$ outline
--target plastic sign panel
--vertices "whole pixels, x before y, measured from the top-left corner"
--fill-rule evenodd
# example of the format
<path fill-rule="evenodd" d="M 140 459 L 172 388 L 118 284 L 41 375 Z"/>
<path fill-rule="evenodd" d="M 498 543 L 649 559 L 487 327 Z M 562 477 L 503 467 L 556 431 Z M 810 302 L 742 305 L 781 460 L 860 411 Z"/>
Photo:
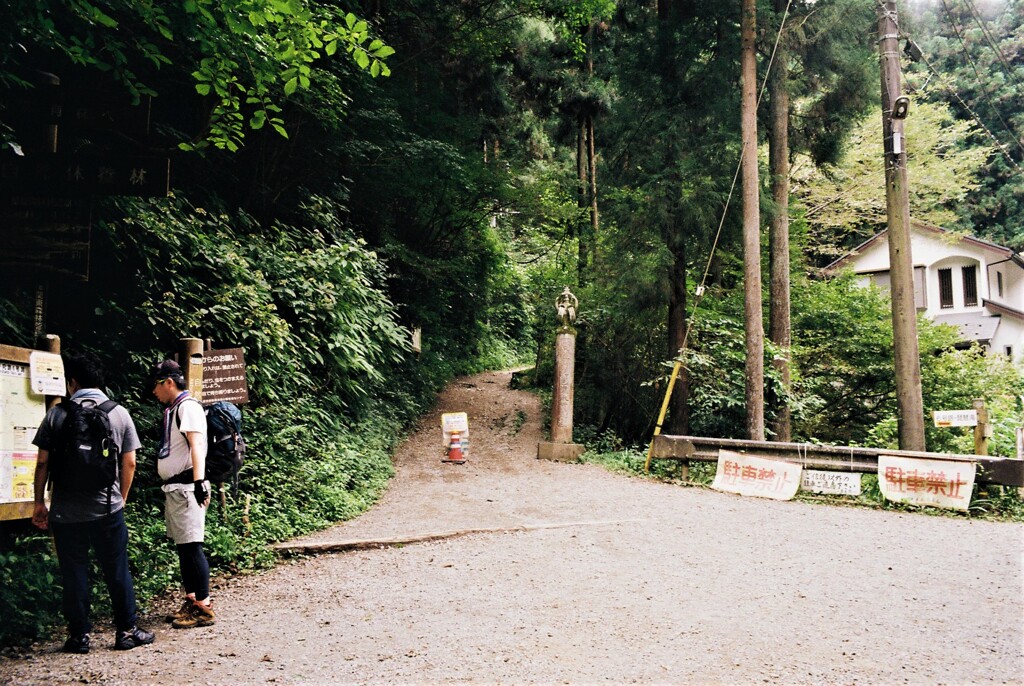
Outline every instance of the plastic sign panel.
<path fill-rule="evenodd" d="M 451 442 L 452 434 L 457 432 L 460 438 L 463 457 L 468 456 L 469 442 L 468 414 L 464 412 L 457 413 L 444 413 L 441 417 L 443 448 L 447 450 Z"/>
<path fill-rule="evenodd" d="M 972 462 L 967 462 L 905 458 L 888 455 L 878 455 L 878 478 L 880 490 L 885 498 L 891 501 L 961 510 L 968 510 L 976 473 L 976 465 Z"/>
<path fill-rule="evenodd" d="M 789 500 L 793 498 L 801 483 L 801 465 L 792 463 L 755 457 L 726 450 L 720 450 L 716 474 L 711 487 L 717 490 L 750 496 L 755 496 L 781 500 Z"/>
<path fill-rule="evenodd" d="M 39 351 L 33 351 L 30 355 L 30 364 L 31 386 L 33 393 L 41 395 L 58 396 L 64 396 L 67 391 L 62 358 L 59 354 Z"/>
<path fill-rule="evenodd" d="M 821 494 L 849 495 L 856 496 L 861 495 L 861 474 L 851 472 L 834 472 L 803 469 L 800 490 Z"/>
<path fill-rule="evenodd" d="M 976 410 L 937 411 L 933 413 L 935 427 L 971 427 L 976 426 L 978 422 Z"/>

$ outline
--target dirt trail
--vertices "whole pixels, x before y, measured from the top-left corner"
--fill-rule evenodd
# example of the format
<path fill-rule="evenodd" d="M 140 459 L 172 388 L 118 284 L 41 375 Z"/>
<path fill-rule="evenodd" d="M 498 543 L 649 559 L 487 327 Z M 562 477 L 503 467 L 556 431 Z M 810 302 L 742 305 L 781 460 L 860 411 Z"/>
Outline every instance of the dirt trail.
<path fill-rule="evenodd" d="M 94 651 L 86 656 L 62 655 L 57 644 L 45 645 L 28 660 L 0 661 L 2 683 L 247 684 L 407 683 L 940 684 L 1024 683 L 1024 616 L 1021 525 L 751 499 L 614 475 L 594 466 L 536 461 L 541 417 L 535 397 L 508 388 L 509 373 L 490 373 L 457 381 L 440 396 L 437 407 L 395 454 L 397 474 L 381 502 L 365 515 L 301 541 L 322 544 L 472 529 L 510 529 L 401 546 L 365 549 L 286 562 L 265 574 L 228 580 L 216 594 L 218 625 L 178 632 L 150 620 L 159 633 L 155 645 L 121 654 L 109 649 L 111 634 L 94 635 Z M 447 410 L 470 413 L 470 455 L 466 465 L 441 464 L 439 416 Z"/>

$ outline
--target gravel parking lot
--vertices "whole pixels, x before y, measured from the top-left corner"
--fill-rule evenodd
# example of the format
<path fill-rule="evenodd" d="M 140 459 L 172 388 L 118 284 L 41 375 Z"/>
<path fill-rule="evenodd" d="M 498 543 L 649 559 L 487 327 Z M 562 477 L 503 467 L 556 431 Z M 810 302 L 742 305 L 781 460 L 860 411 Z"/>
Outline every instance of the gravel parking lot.
<path fill-rule="evenodd" d="M 535 459 L 542 417 L 535 396 L 508 388 L 510 373 L 487 373 L 453 383 L 395 456 L 397 476 L 379 504 L 359 518 L 295 543 L 354 548 L 347 551 L 288 560 L 267 573 L 223 580 L 215 594 L 218 623 L 205 629 L 172 630 L 155 615 L 148 621 L 158 632 L 156 644 L 124 653 L 112 651 L 112 632 L 93 635 L 94 651 L 84 656 L 63 655 L 58 642 L 40 646 L 26 659 L 0 661 L 2 683 L 203 684 L 453 683 L 878 684 L 1024 684 L 1024 526 L 1012 524 L 748 498 L 611 474 L 593 465 L 550 463 Z M 470 414 L 470 457 L 465 465 L 442 464 L 439 415 L 450 410 Z M 404 545 L 374 545 L 373 540 L 432 538 Z"/>

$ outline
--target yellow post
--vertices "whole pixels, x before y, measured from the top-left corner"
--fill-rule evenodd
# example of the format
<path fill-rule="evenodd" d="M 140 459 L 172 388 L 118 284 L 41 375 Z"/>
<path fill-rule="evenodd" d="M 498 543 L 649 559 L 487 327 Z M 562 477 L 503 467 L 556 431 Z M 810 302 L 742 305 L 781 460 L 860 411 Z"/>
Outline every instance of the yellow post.
<path fill-rule="evenodd" d="M 660 433 L 677 377 L 681 368 L 681 360 L 677 359 L 674 365 L 659 414 L 647 455 L 645 465 L 645 472 L 649 472 L 649 468 L 653 449 L 654 437 L 660 435 Z"/>

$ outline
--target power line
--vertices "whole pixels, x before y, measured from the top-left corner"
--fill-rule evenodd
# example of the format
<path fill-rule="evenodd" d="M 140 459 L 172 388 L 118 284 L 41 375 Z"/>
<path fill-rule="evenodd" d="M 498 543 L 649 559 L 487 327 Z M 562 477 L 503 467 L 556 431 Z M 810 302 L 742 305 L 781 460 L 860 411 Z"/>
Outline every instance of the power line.
<path fill-rule="evenodd" d="M 960 44 L 962 52 L 977 76 L 979 85 L 985 97 L 991 99 L 992 95 L 984 85 L 987 81 L 982 75 L 975 61 L 968 50 L 960 29 L 957 25 L 950 9 L 945 0 L 941 0 L 949 23 Z M 1011 138 L 1024 154 L 1024 147 L 1010 125 L 1004 118 L 999 108 L 993 105 L 991 107 Z M 966 104 L 961 96 L 957 93 L 953 93 L 954 96 L 975 119 L 978 124 L 982 126 L 993 140 L 996 140 L 993 134 L 989 132 L 980 119 Z M 930 64 L 924 60 L 932 72 L 942 81 L 942 77 L 938 75 Z M 952 93 L 950 87 L 943 83 L 945 88 Z M 1001 149 L 1004 145 L 996 141 Z"/>
<path fill-rule="evenodd" d="M 935 76 L 937 77 L 940 83 L 960 104 L 969 114 L 991 140 L 995 146 L 1018 172 L 1024 173 L 1024 169 L 1016 162 L 1006 149 L 1007 146 L 996 138 L 996 137 L 981 120 L 979 116 L 964 100 L 958 93 L 945 83 L 943 75 L 938 72 L 924 56 L 922 59 Z M 1020 142 L 1015 140 L 1018 146 L 1024 151 L 1024 147 L 1021 146 Z"/>
<path fill-rule="evenodd" d="M 999 47 L 996 44 L 991 33 L 984 22 L 972 0 L 964 0 L 964 1 L 975 20 L 981 29 L 989 45 L 993 50 L 1006 71 L 1011 80 L 1020 88 L 1021 84 L 1017 79 L 1011 66 Z"/>

